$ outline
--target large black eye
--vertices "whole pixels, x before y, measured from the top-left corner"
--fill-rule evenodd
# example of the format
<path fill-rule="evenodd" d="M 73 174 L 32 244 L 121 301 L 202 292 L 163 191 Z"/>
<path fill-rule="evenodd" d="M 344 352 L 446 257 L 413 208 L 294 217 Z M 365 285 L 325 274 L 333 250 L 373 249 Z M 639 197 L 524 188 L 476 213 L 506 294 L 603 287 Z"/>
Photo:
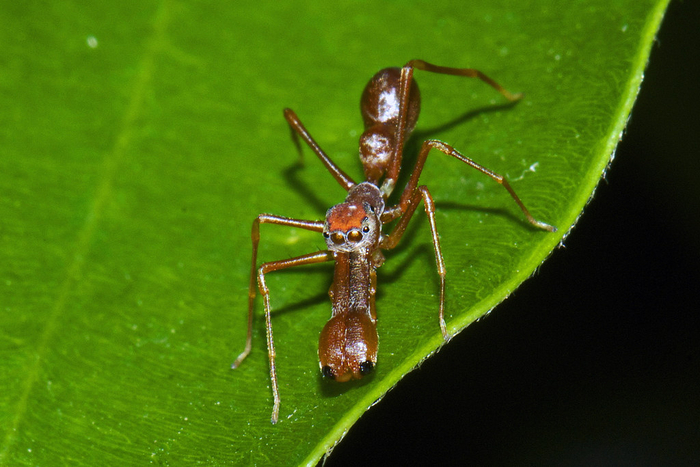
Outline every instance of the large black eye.
<path fill-rule="evenodd" d="M 339 245 L 343 244 L 345 242 L 345 238 L 342 233 L 336 232 L 332 234 L 331 234 L 330 238 L 334 244 Z"/>
<path fill-rule="evenodd" d="M 363 236 L 360 232 L 356 230 L 351 230 L 347 235 L 348 240 L 352 242 L 357 242 L 361 241 Z"/>
<path fill-rule="evenodd" d="M 360 372 L 362 375 L 366 375 L 370 373 L 373 370 L 374 366 L 373 362 L 368 360 L 360 364 Z"/>
<path fill-rule="evenodd" d="M 326 365 L 327 366 L 323 366 L 322 371 L 322 376 L 331 379 L 335 379 L 335 375 L 333 369 L 332 371 L 331 367 Z"/>

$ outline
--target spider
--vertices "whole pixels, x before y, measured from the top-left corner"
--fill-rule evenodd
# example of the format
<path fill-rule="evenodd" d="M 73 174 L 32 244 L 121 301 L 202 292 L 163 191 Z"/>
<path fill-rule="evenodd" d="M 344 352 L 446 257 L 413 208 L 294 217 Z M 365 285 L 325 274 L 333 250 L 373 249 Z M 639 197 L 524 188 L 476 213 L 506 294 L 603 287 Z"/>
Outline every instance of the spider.
<path fill-rule="evenodd" d="M 291 109 L 284 109 L 284 115 L 291 128 L 296 145 L 300 137 L 311 148 L 334 178 L 347 192 L 346 200 L 328 209 L 324 221 L 301 220 L 268 214 L 259 214 L 252 224 L 252 260 L 249 289 L 248 325 L 245 349 L 237 358 L 231 368 L 237 368 L 251 351 L 253 310 L 257 287 L 263 296 L 266 324 L 266 333 L 273 398 L 272 424 L 276 423 L 279 417 L 280 401 L 271 318 L 270 295 L 265 279 L 267 273 L 298 266 L 335 261 L 333 282 L 328 293 L 332 303 L 332 314 L 321 333 L 319 341 L 319 357 L 322 376 L 341 382 L 361 378 L 374 370 L 377 360 L 378 338 L 376 327 L 375 295 L 377 286 L 376 270 L 386 261 L 382 251 L 396 248 L 421 200 L 428 218 L 440 282 L 439 325 L 445 341 L 450 338 L 444 319 L 446 271 L 435 221 L 435 205 L 427 185 L 417 185 L 428 154 L 433 148 L 459 160 L 485 174 L 503 186 L 519 206 L 528 222 L 538 228 L 551 232 L 557 231 L 554 226 L 534 219 L 504 177 L 477 163 L 441 141 L 429 140 L 423 142 L 414 169 L 397 203 L 392 206 L 387 205 L 387 199 L 394 190 L 401 167 L 404 144 L 415 127 L 420 112 L 420 92 L 412 74 L 416 69 L 435 73 L 477 78 L 490 85 L 511 102 L 519 100 L 522 94 L 512 94 L 478 70 L 437 66 L 421 60 L 411 60 L 401 68 L 385 68 L 373 76 L 365 88 L 361 98 L 361 110 L 365 129 L 359 140 L 359 153 L 366 181 L 356 183 L 326 155 Z M 294 227 L 322 233 L 329 249 L 288 259 L 263 263 L 258 269 L 257 259 L 260 223 Z M 397 221 L 389 233 L 382 233 L 383 225 Z"/>

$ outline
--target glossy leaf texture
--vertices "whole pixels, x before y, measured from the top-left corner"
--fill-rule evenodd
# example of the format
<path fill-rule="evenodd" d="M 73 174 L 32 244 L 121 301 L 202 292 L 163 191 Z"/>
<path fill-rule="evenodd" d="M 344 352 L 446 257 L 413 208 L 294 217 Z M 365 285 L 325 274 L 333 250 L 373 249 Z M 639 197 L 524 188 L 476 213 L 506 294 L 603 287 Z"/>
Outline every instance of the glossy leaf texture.
<path fill-rule="evenodd" d="M 438 138 L 507 178 L 535 217 L 560 227 L 554 235 L 530 227 L 504 189 L 481 174 L 440 153 L 431 154 L 421 180 L 429 186 L 437 204 L 437 222 L 447 267 L 447 324 L 453 334 L 488 312 L 533 273 L 575 223 L 608 165 L 632 107 L 667 0 L 577 0 L 560 9 L 547 2 L 363 2 L 217 2 L 164 0 L 140 2 L 14 2 L 0 11 L 0 142 L 0 465 L 131 465 L 154 464 L 314 465 L 372 404 L 443 343 L 438 324 L 438 284 L 427 221 L 420 213 L 379 274 L 379 361 L 374 376 L 342 386 L 322 381 L 317 362 L 317 337 L 331 310 L 327 295 L 333 265 L 317 265 L 269 275 L 282 406 L 279 425 L 270 425 L 271 399 L 262 304 L 258 298 L 252 354 L 237 371 L 229 368 L 245 342 L 251 221 L 260 212 L 317 220 L 345 194 L 306 148 L 301 166 L 281 110 L 292 107 L 320 144 L 352 177 L 361 178 L 356 141 L 363 128 L 357 104 L 365 82 L 379 69 L 419 58 L 441 65 L 478 68 L 525 98 L 513 106 L 480 81 L 417 72 L 424 108 L 405 158 L 410 166 L 423 139 Z M 263 225 L 260 258 L 266 262 L 316 251 L 325 245 L 317 233 Z"/>

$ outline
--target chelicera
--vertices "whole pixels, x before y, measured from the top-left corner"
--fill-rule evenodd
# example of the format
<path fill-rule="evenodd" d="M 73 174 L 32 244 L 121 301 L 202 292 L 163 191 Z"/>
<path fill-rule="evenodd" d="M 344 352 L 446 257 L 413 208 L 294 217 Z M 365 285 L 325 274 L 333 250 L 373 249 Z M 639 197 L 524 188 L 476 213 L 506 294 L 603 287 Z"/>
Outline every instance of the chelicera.
<path fill-rule="evenodd" d="M 248 326 L 245 349 L 233 363 L 236 369 L 251 351 L 254 302 L 257 288 L 263 297 L 265 313 L 267 343 L 273 398 L 272 424 L 279 419 L 280 400 L 271 317 L 270 294 L 265 279 L 267 273 L 293 267 L 331 261 L 335 262 L 333 282 L 329 291 L 332 307 L 332 313 L 319 338 L 319 357 L 322 376 L 341 382 L 361 378 L 373 370 L 377 362 L 378 338 L 376 328 L 377 317 L 375 303 L 377 280 L 376 270 L 384 263 L 383 250 L 390 250 L 398 245 L 421 199 L 429 222 L 440 284 L 438 323 L 445 341 L 450 337 L 444 318 L 446 271 L 435 221 L 435 204 L 428 188 L 418 182 L 429 152 L 436 149 L 463 162 L 490 177 L 505 188 L 518 205 L 529 223 L 538 228 L 552 232 L 557 228 L 533 218 L 507 181 L 500 175 L 466 157 L 449 145 L 437 140 L 427 140 L 422 144 L 415 167 L 397 203 L 387 207 L 387 199 L 394 190 L 401 168 L 404 144 L 414 129 L 420 110 L 420 92 L 412 74 L 415 69 L 436 73 L 476 78 L 490 85 L 511 102 L 520 100 L 521 94 L 512 94 L 478 70 L 437 66 L 421 60 L 412 60 L 401 68 L 387 68 L 380 71 L 369 81 L 361 97 L 361 110 L 365 129 L 359 140 L 359 152 L 366 180 L 360 183 L 354 181 L 330 159 L 315 141 L 292 110 L 285 108 L 284 113 L 296 142 L 299 137 L 311 148 L 334 178 L 347 192 L 346 200 L 328 209 L 324 222 L 295 219 L 269 214 L 260 214 L 252 223 L 252 259 L 249 289 Z M 294 227 L 322 233 L 328 249 L 293 258 L 257 264 L 260 223 Z M 383 225 L 396 221 L 388 234 L 382 231 Z"/>

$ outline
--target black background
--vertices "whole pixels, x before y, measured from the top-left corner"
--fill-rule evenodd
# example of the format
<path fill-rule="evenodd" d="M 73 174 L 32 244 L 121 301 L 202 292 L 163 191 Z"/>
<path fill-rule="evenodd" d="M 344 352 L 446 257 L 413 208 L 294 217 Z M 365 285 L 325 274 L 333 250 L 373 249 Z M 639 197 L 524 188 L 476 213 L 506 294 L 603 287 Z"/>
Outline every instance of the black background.
<path fill-rule="evenodd" d="M 405 379 L 361 419 L 327 460 L 326 467 L 349 465 L 700 465 L 700 311 L 697 304 L 700 285 L 698 218 L 700 211 L 700 127 L 697 116 L 700 111 L 700 1 L 672 2 L 663 22 L 635 108 L 611 169 L 565 244 L 530 279 L 488 317 L 471 326 Z"/>

